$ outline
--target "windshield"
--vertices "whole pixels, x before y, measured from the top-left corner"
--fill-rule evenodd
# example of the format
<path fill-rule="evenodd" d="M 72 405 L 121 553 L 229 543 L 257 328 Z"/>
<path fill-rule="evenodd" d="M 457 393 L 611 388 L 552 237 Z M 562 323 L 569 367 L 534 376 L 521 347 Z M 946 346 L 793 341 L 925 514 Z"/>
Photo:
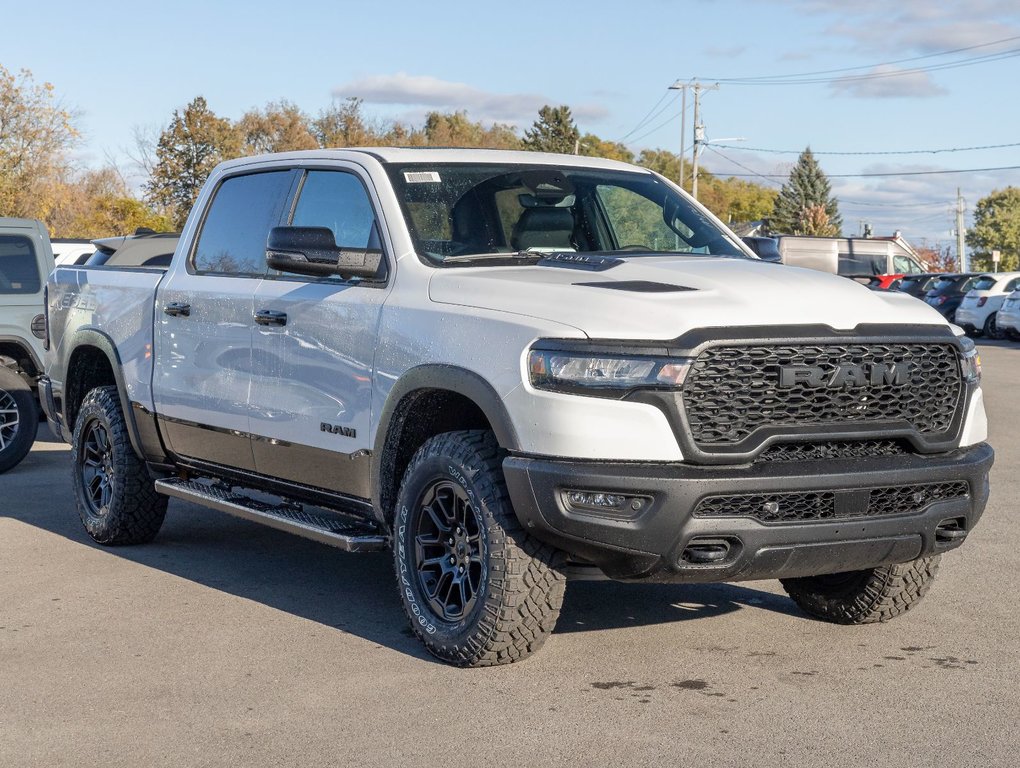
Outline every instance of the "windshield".
<path fill-rule="evenodd" d="M 645 255 L 676 254 L 750 258 L 722 229 L 674 190 L 651 174 L 549 166 L 437 164 L 393 165 L 388 169 L 418 253 L 436 265 L 451 257 L 491 254 L 573 252 Z"/>

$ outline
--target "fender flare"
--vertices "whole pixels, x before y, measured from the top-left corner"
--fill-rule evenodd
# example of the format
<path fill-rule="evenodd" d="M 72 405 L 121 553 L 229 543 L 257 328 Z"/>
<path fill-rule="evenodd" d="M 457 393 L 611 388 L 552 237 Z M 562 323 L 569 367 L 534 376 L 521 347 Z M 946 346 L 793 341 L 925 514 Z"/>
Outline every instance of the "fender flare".
<path fill-rule="evenodd" d="M 519 443 L 516 431 L 502 400 L 494 388 L 478 373 L 462 367 L 443 364 L 427 364 L 411 368 L 403 374 L 389 392 L 378 421 L 378 425 L 373 446 L 371 469 L 371 486 L 376 513 L 380 518 L 384 514 L 380 507 L 382 498 L 382 463 L 387 456 L 392 424 L 400 405 L 408 395 L 418 390 L 442 390 L 452 392 L 467 398 L 476 404 L 489 422 L 500 446 L 509 451 L 518 451 Z"/>
<path fill-rule="evenodd" d="M 133 408 L 128 398 L 121 367 L 122 363 L 115 343 L 111 337 L 104 332 L 94 328 L 81 328 L 74 333 L 68 346 L 67 358 L 68 366 L 64 372 L 64 396 L 61 406 L 63 420 L 67 427 L 69 434 L 73 434 L 74 426 L 69 420 L 67 394 L 66 389 L 70 372 L 70 361 L 79 349 L 86 346 L 96 348 L 105 354 L 112 370 L 132 449 L 141 460 L 147 460 L 146 454 L 142 449 L 142 443 Z"/>

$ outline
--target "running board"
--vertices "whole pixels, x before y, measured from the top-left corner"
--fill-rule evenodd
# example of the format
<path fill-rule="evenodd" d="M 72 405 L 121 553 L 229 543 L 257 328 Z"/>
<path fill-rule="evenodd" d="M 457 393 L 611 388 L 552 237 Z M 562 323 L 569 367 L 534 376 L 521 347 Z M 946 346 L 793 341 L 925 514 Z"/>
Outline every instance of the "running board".
<path fill-rule="evenodd" d="M 156 491 L 167 496 L 194 503 L 336 547 L 349 552 L 361 552 L 381 550 L 387 548 L 388 538 L 369 524 L 335 512 L 313 507 L 311 513 L 299 505 L 291 503 L 272 504 L 249 497 L 224 484 L 174 478 L 155 481 Z"/>

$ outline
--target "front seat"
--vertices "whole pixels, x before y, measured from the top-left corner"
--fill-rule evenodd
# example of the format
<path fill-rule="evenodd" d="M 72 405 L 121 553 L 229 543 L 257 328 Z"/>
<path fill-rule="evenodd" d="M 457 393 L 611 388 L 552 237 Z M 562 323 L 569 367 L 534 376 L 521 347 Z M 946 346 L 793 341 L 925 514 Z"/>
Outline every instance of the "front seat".
<path fill-rule="evenodd" d="M 571 209 L 563 207 L 535 207 L 524 210 L 511 232 L 511 245 L 517 250 L 523 251 L 532 248 L 575 250 L 573 242 L 574 221 Z"/>

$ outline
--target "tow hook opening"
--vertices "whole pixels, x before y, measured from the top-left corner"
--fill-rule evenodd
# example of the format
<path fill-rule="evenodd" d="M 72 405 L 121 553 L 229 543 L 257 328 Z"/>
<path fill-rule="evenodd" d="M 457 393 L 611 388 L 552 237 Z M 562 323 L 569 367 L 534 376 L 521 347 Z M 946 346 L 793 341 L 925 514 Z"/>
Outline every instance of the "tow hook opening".
<path fill-rule="evenodd" d="M 947 543 L 958 542 L 962 540 L 967 536 L 966 519 L 962 517 L 957 517 L 943 520 L 936 525 L 935 536 L 937 543 Z"/>
<path fill-rule="evenodd" d="M 739 548 L 739 540 L 734 537 L 698 537 L 691 540 L 682 551 L 678 565 L 720 565 L 731 561 L 735 558 Z"/>

